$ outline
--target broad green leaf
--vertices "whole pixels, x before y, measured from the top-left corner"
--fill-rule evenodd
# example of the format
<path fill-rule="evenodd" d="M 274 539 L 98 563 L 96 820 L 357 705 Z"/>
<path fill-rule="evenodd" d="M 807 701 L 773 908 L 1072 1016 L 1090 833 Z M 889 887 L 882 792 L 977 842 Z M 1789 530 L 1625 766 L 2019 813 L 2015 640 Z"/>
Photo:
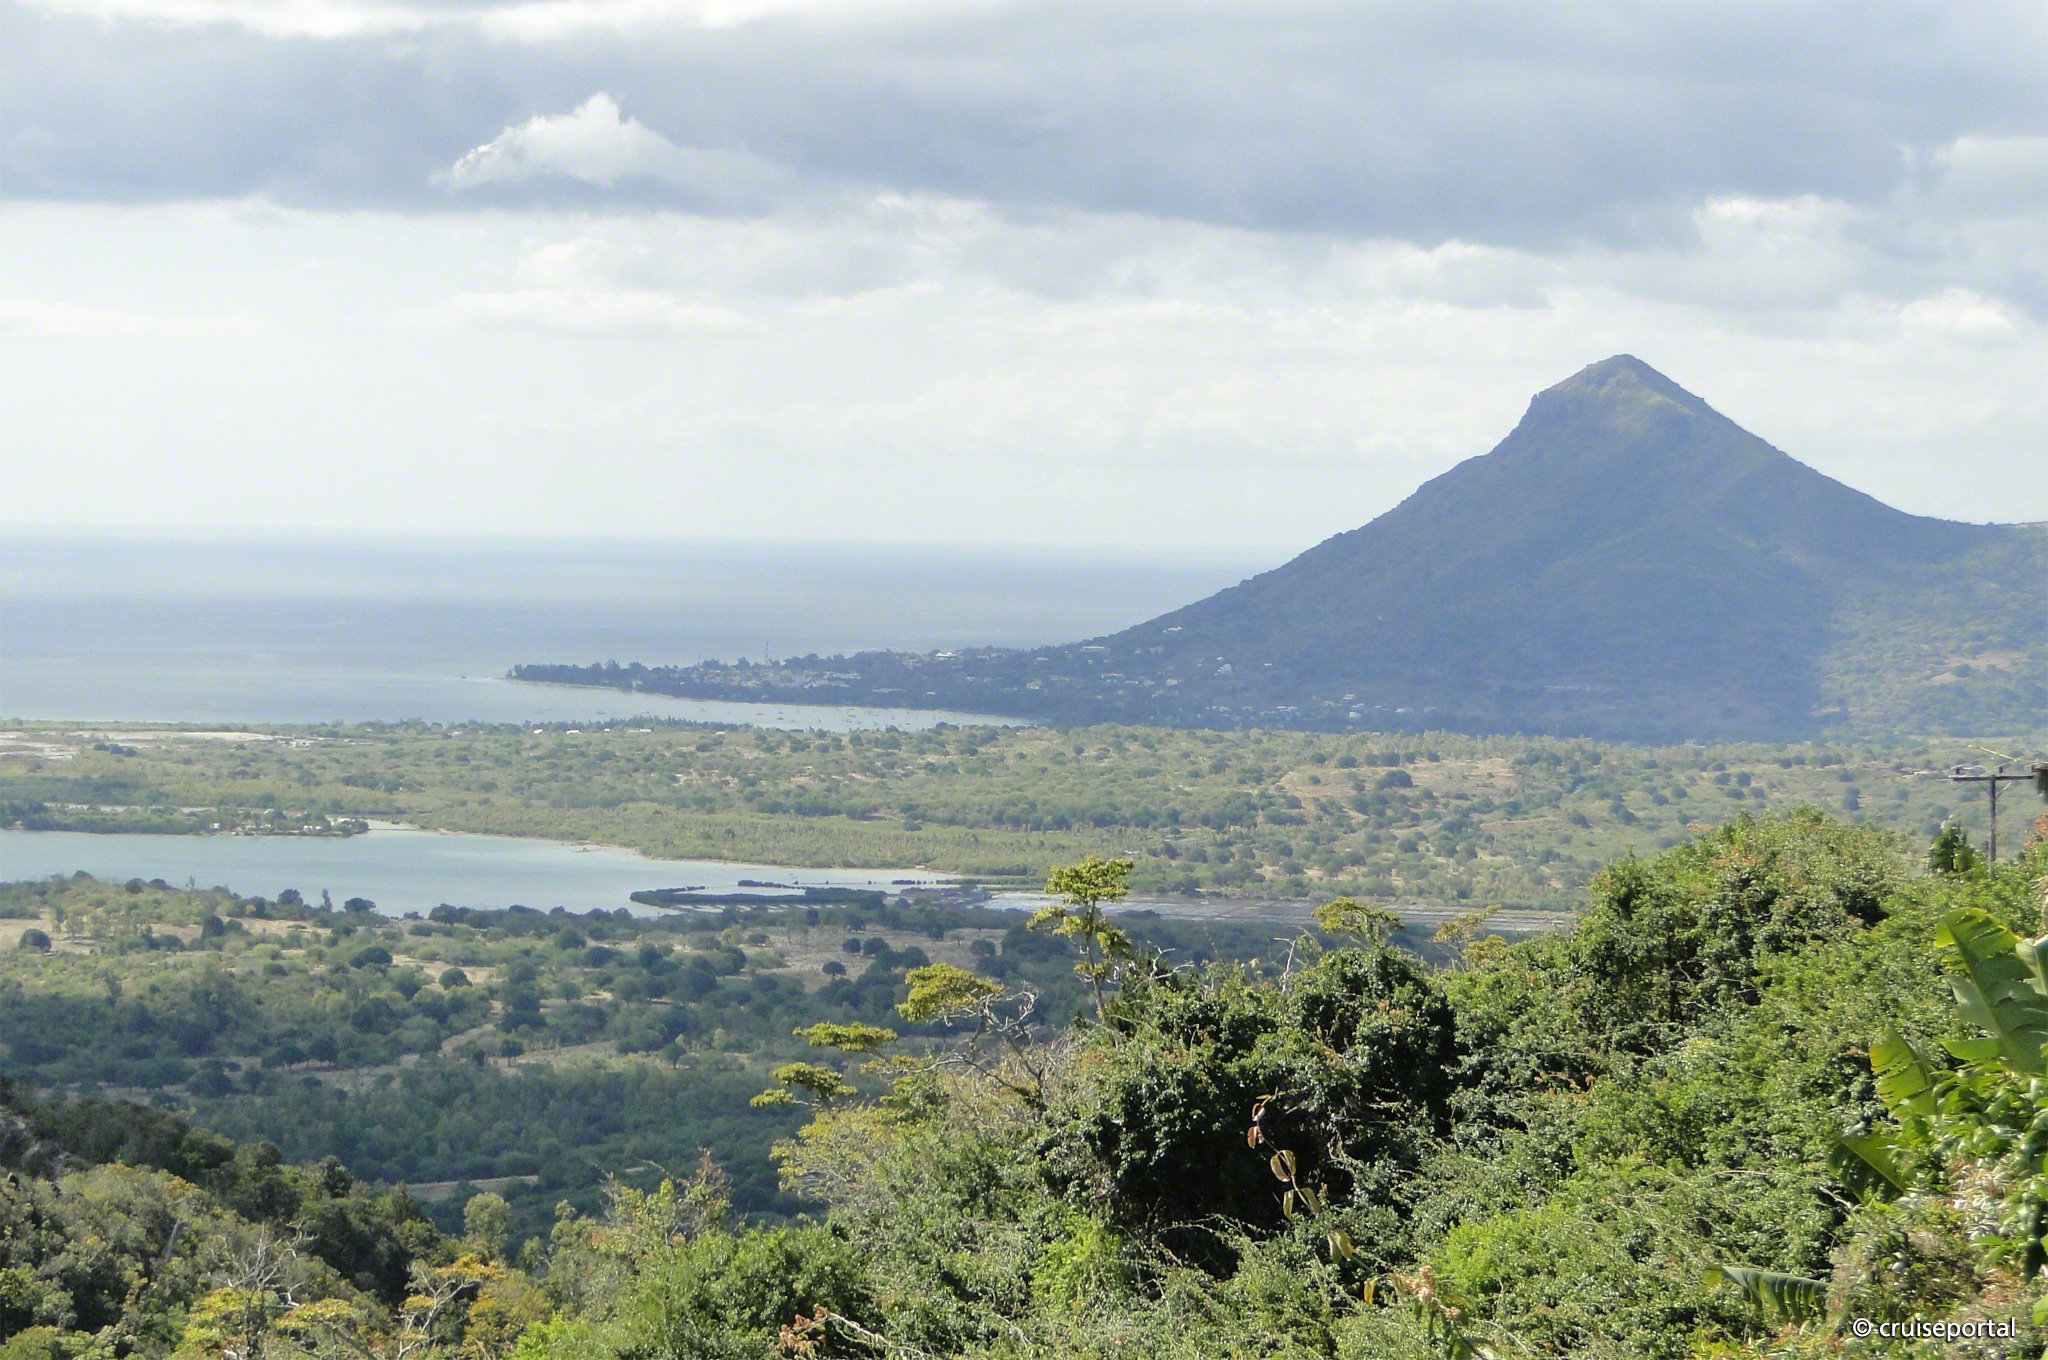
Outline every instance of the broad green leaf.
<path fill-rule="evenodd" d="M 2021 939 L 2015 943 L 2015 952 L 2027 970 L 2031 985 L 2036 992 L 2048 997 L 2048 937 L 2033 939 Z"/>
<path fill-rule="evenodd" d="M 1934 1113 L 1934 1072 L 1932 1066 L 1909 1041 L 1894 1030 L 1886 1029 L 1870 1047 L 1870 1058 L 1880 1099 L 1895 1116 L 1909 1114 L 1927 1117 Z"/>
<path fill-rule="evenodd" d="M 1872 1194 L 1889 1199 L 1892 1194 L 1903 1193 L 1911 1188 L 1907 1177 L 1897 1162 L 1895 1145 L 1890 1137 L 1880 1134 L 1842 1136 L 1828 1155 L 1828 1165 L 1843 1182 L 1860 1195 Z"/>
<path fill-rule="evenodd" d="M 1821 1280 L 1747 1267 L 1719 1265 L 1708 1268 L 1705 1280 L 1710 1287 L 1724 1282 L 1736 1286 L 1752 1304 L 1761 1310 L 1773 1311 L 1790 1322 L 1805 1322 L 1823 1316 L 1826 1305 L 1827 1283 Z"/>
<path fill-rule="evenodd" d="M 1961 1040 L 1942 1040 L 1943 1046 L 1950 1054 L 1963 1063 L 1980 1066 L 1996 1064 L 2003 1054 L 1998 1040 L 1991 1038 Z"/>
<path fill-rule="evenodd" d="M 1950 912 L 1941 919 L 1935 936 L 1936 944 L 1953 950 L 1964 972 L 1949 979 L 1963 1015 L 1998 1041 L 2005 1062 L 2015 1071 L 2037 1076 L 2043 1073 L 2043 1043 L 2048 1040 L 2048 997 L 2036 989 L 2030 963 L 2037 960 L 2032 949 L 2022 958 L 2022 943 L 2005 927 L 1980 909 L 1966 908 Z"/>

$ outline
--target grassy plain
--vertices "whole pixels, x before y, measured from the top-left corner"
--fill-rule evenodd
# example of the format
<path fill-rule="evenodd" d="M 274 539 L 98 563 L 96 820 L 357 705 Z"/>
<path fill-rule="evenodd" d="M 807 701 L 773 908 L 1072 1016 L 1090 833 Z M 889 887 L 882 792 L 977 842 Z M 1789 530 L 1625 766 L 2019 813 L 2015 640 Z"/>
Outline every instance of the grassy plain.
<path fill-rule="evenodd" d="M 836 735 L 641 723 L 597 729 L 406 725 L 267 729 L 239 733 L 43 724 L 0 732 L 0 825 L 192 831 L 336 826 L 342 818 L 391 818 L 431 828 L 610 843 L 669 858 L 712 858 L 802 867 L 927 867 L 997 882 L 1037 883 L 1049 865 L 1094 853 L 1132 855 L 1141 893 L 1303 898 L 1348 893 L 1385 902 L 1574 908 L 1597 866 L 1630 851 L 1648 853 L 1687 840 L 1690 828 L 1809 804 L 1923 839 L 1952 816 L 1981 839 L 1986 828 L 1982 794 L 1947 782 L 1948 765 L 1986 758 L 1961 738 L 1650 747 L 1542 738 L 1189 731 L 1137 727 L 973 728 Z M 2014 849 L 2039 806 L 2014 793 L 2004 833 Z M 2025 756 L 2034 748 L 2008 736 L 1986 743 Z"/>

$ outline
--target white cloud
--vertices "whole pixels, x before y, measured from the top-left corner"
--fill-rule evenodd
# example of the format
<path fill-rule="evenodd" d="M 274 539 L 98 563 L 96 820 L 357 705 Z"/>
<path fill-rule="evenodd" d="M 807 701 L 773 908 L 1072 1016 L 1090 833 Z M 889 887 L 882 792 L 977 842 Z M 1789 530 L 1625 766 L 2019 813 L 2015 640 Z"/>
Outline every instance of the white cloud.
<path fill-rule="evenodd" d="M 721 332 L 748 327 L 747 318 L 733 310 L 678 299 L 659 292 L 558 287 L 458 294 L 431 306 L 400 311 L 394 321 L 403 326 L 524 326 L 588 334 L 646 331 Z"/>
<path fill-rule="evenodd" d="M 716 148 L 683 147 L 627 115 L 610 95 L 599 91 L 567 115 L 539 115 L 504 130 L 497 137 L 465 154 L 440 178 L 455 190 L 474 190 L 493 185 L 518 185 L 556 175 L 608 190 L 634 180 L 659 181 L 682 191 L 696 207 L 714 210 L 760 210 L 789 188 L 789 177 L 774 164 L 756 155 Z"/>
<path fill-rule="evenodd" d="M 2048 129 L 2035 90 L 2048 24 L 2014 11 L 1905 0 L 1876 25 L 1856 0 L 1772 9 L 1583 6 L 1480 0 L 1469 5 L 969 0 L 0 0 L 0 300 L 0 338 L 0 400 L 19 456 L 0 517 L 285 524 L 307 507 L 380 527 L 914 537 L 939 524 L 962 536 L 1296 546 L 1360 522 L 1511 427 L 1531 392 L 1610 352 L 1635 352 L 1801 458 L 1912 510 L 2048 519 Z"/>
<path fill-rule="evenodd" d="M 247 311 L 223 315 L 170 315 L 30 300 L 0 298 L 0 337 L 20 339 L 55 339 L 96 340 L 130 338 L 203 338 L 252 334 L 261 327 L 256 315 Z"/>
<path fill-rule="evenodd" d="M 88 17 L 106 23 L 129 19 L 174 26 L 232 25 L 268 37 L 348 38 L 365 34 L 413 32 L 444 23 L 461 13 L 413 5 L 352 0 L 27 0 L 27 6 L 56 14 Z"/>
<path fill-rule="evenodd" d="M 180 26 L 232 25 L 265 36 L 329 39 L 422 32 L 434 29 L 469 28 L 495 39 L 537 43 L 598 31 L 643 31 L 694 27 L 717 29 L 780 16 L 812 16 L 873 22 L 917 10 L 986 9 L 988 0 L 468 0 L 410 3 L 399 0 L 22 0 L 27 6 L 56 14 L 89 17 L 102 22 L 133 20 Z"/>
<path fill-rule="evenodd" d="M 1488 0 L 1452 7 L 1417 4 L 957 0 L 49 0 L 0 0 L 0 196 L 22 201 L 167 201 L 263 194 L 297 206 L 458 210 L 625 198 L 708 211 L 758 210 L 791 201 L 796 182 L 818 197 L 883 190 L 990 202 L 1020 213 L 1072 209 L 1274 231 L 1569 252 L 1588 239 L 1625 251 L 1686 244 L 1702 202 L 1811 198 L 1873 208 L 1908 185 L 1933 198 L 1941 185 L 2025 200 L 2027 141 L 2048 131 L 2031 90 L 2048 49 L 2048 27 L 2019 10 L 1904 0 L 1877 26 L 1854 0 L 1785 7 L 1623 6 Z M 608 98 L 564 112 L 596 88 Z"/>
<path fill-rule="evenodd" d="M 0 335 L 173 335 L 170 319 L 261 312 L 275 343 L 129 345 L 95 366 L 73 345 L 9 345 L 0 388 L 20 448 L 45 450 L 0 516 L 181 524 L 286 522 L 305 505 L 369 527 L 503 531 L 911 538 L 934 531 L 989 540 L 1296 548 L 1368 518 L 1510 429 L 1532 392 L 1611 352 L 1635 352 L 1794 455 L 1900 506 L 1959 517 L 2048 519 L 2045 311 L 2025 299 L 2043 272 L 2048 206 L 2027 206 L 2027 146 L 1963 147 L 1889 199 L 1869 203 L 1808 191 L 1705 196 L 1688 208 L 1689 229 L 1646 243 L 1399 239 L 1004 201 L 966 189 L 785 194 L 748 215 L 673 210 L 640 181 L 708 197 L 704 157 L 627 115 L 607 94 L 564 114 L 521 120 L 463 160 L 465 212 L 335 212 L 250 204 L 0 206 L 0 293 L 77 301 L 0 306 Z M 1927 207 L 1965 164 L 2005 207 L 1985 220 Z M 555 180 L 572 207 L 517 197 Z M 505 124 L 499 110 L 448 146 Z M 337 483 L 299 469 L 350 468 Z"/>
<path fill-rule="evenodd" d="M 1914 300 L 1900 310 L 1900 320 L 1904 326 L 1934 333 L 1972 344 L 2006 345 L 2020 341 L 2022 326 L 2010 309 L 1996 301 L 1964 288 L 1947 288 L 1936 296 Z"/>
<path fill-rule="evenodd" d="M 689 23 L 713 30 L 776 17 L 798 16 L 870 22 L 891 20 L 911 11 L 988 9 L 992 0 L 531 0 L 492 8 L 478 17 L 482 30 L 493 37 L 526 42 L 547 42 L 596 30 L 648 31 Z"/>
<path fill-rule="evenodd" d="M 634 119 L 626 118 L 612 97 L 600 91 L 566 116 L 536 116 L 524 124 L 506 128 L 497 138 L 464 154 L 447 173 L 448 182 L 460 190 L 494 182 L 520 182 L 540 174 L 561 174 L 606 188 L 631 175 L 676 179 L 686 170 L 684 150 Z"/>
<path fill-rule="evenodd" d="M 1970 137 L 1960 138 L 1938 152 L 1935 158 L 1939 173 L 1937 198 L 1949 208 L 1988 214 L 2038 211 L 2048 200 L 2048 136 Z"/>

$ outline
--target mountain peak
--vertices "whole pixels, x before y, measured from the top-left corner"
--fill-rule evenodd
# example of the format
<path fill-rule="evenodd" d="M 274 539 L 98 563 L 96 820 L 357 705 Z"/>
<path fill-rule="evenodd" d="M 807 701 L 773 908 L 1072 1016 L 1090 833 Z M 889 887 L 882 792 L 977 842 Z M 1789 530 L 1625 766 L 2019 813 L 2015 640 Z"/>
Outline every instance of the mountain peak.
<path fill-rule="evenodd" d="M 1068 645 L 915 657 L 876 653 L 827 661 L 835 702 L 899 703 L 920 692 L 930 707 L 1017 714 L 1057 722 L 1536 732 L 1649 740 L 1809 735 L 1840 721 L 1871 730 L 2021 731 L 2048 705 L 2048 532 L 1931 520 L 1903 513 L 1795 461 L 1635 357 L 1621 353 L 1590 365 L 1534 397 L 1526 416 L 1496 447 L 1433 478 L 1391 510 L 1238 585 L 1115 634 Z M 710 662 L 671 674 L 656 691 L 698 698 L 818 702 L 812 679 L 787 686 Z M 527 679 L 579 678 L 571 668 L 533 668 Z M 581 682 L 615 684 L 621 672 L 592 669 Z"/>
<path fill-rule="evenodd" d="M 1661 420 L 1707 419 L 1734 427 L 1703 400 L 1636 357 L 1622 353 L 1589 365 L 1532 398 L 1527 419 L 1539 424 L 1590 419 L 1619 432 L 1645 435 Z"/>
<path fill-rule="evenodd" d="M 1676 392 L 1684 392 L 1673 381 L 1643 361 L 1630 354 L 1618 354 L 1588 365 L 1549 390 L 1589 386 L 1603 386 L 1617 382 L 1631 382 L 1646 386 L 1660 386 Z"/>
<path fill-rule="evenodd" d="M 1826 476 L 1743 429 L 1695 395 L 1636 357 L 1622 353 L 1590 365 L 1533 397 L 1525 417 L 1494 450 L 1453 467 L 1375 523 L 1332 542 L 1380 538 L 1383 551 L 1394 551 L 1386 532 L 1406 523 L 1486 533 L 1500 545 L 1519 544 L 1540 558 L 1554 551 L 1571 554 L 1599 541 L 1643 537 L 1661 543 L 1650 555 L 1706 551 L 1717 555 L 1738 541 L 1742 552 L 1846 566 L 1943 557 L 1977 541 L 1969 527 L 1910 516 Z"/>
<path fill-rule="evenodd" d="M 1820 659 L 1850 602 L 1890 599 L 1907 579 L 1985 545 L 1985 530 L 1910 516 L 1821 474 L 1751 434 L 1639 358 L 1621 353 L 1592 364 L 1534 396 L 1523 419 L 1494 450 L 1454 466 L 1370 524 L 1329 539 L 1278 569 L 1129 632 L 1149 653 L 1197 655 L 1231 672 L 1177 677 L 1179 688 L 1273 704 L 1319 699 L 1482 724 L 1641 733 L 1799 731 L 1822 701 Z"/>

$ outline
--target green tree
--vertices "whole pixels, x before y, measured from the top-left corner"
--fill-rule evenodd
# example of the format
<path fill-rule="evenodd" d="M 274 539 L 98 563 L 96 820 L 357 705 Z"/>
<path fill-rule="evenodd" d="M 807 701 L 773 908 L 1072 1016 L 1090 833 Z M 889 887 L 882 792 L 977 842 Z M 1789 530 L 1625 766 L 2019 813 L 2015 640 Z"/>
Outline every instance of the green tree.
<path fill-rule="evenodd" d="M 472 1196 L 463 1207 L 463 1222 L 465 1234 L 484 1255 L 493 1260 L 501 1255 L 510 1230 L 510 1210 L 506 1199 L 493 1192 L 484 1192 Z"/>
<path fill-rule="evenodd" d="M 1126 899 L 1134 861 L 1127 858 L 1108 860 L 1092 855 L 1077 864 L 1052 867 L 1045 890 L 1062 898 L 1061 902 L 1038 911 L 1029 926 L 1078 941 L 1085 955 L 1074 969 L 1092 988 L 1098 1020 L 1107 1021 L 1106 987 L 1136 956 L 1129 934 L 1109 921 L 1103 907 L 1108 903 Z"/>
<path fill-rule="evenodd" d="M 780 1085 L 753 1096 L 750 1103 L 756 1107 L 778 1107 L 800 1099 L 823 1108 L 858 1093 L 834 1067 L 797 1061 L 779 1066 L 773 1072 Z M 891 1029 L 859 1022 L 849 1023 L 819 1022 L 794 1030 L 795 1035 L 813 1046 L 868 1057 L 897 1037 Z"/>
<path fill-rule="evenodd" d="M 1928 867 L 1933 872 L 1951 874 L 1965 873 L 1978 865 L 1978 857 L 1964 829 L 1957 822 L 1951 821 L 1943 825 L 1931 844 L 1928 857 Z"/>
<path fill-rule="evenodd" d="M 1394 912 L 1381 908 L 1366 906 L 1351 897 L 1338 897 L 1315 909 L 1314 918 L 1318 927 L 1328 933 L 1353 935 L 1371 944 L 1379 944 L 1400 927 L 1400 919 Z"/>

